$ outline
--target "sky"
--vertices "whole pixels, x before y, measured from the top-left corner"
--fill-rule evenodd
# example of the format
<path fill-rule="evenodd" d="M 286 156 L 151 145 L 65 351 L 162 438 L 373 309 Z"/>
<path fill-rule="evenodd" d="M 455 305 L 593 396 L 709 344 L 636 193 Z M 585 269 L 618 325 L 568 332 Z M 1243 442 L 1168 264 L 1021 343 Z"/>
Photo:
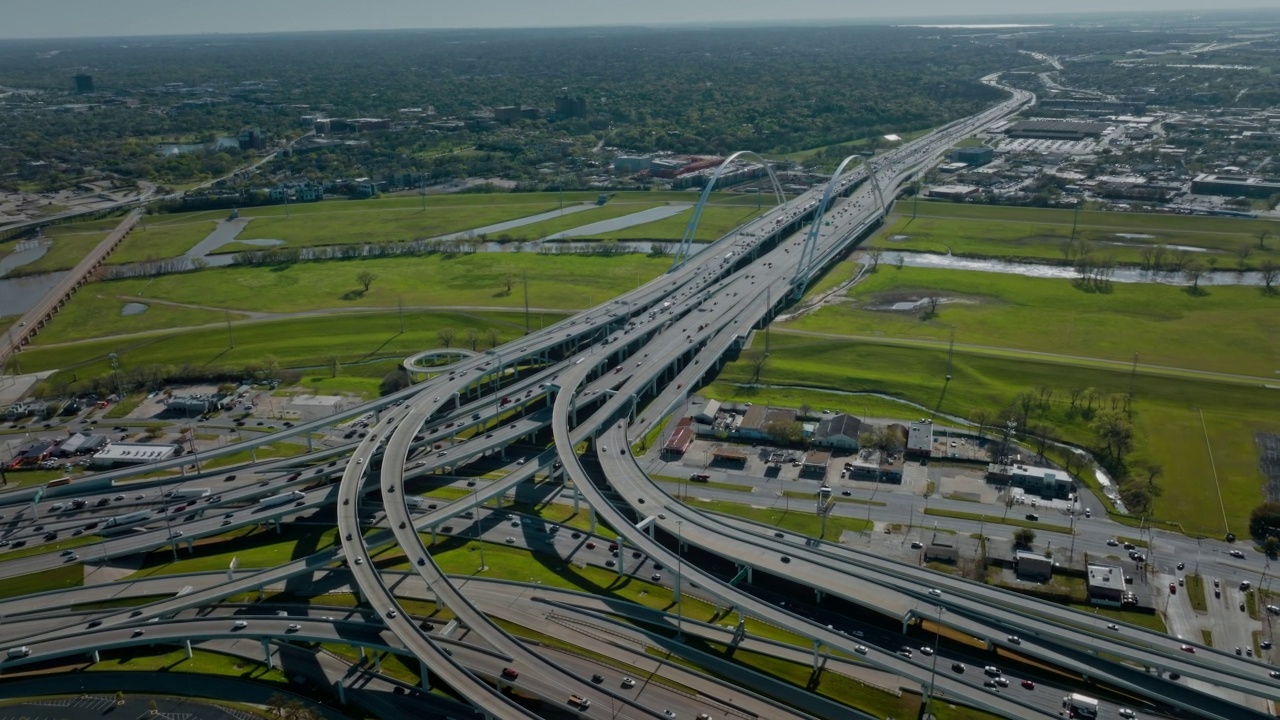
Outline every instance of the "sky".
<path fill-rule="evenodd" d="M 1275 8 L 1276 0 L 1125 0 L 1073 0 L 1067 3 L 1045 0 L 919 0 L 900 3 L 865 0 L 217 0 L 211 3 L 194 0 L 0 0 L 0 38 L 64 37 L 418 28 L 466 28 L 583 26 L 731 22 L 871 20 L 893 15 L 897 19 L 965 16 L 976 22 L 999 22 L 1000 15 L 1063 12 L 1081 13 L 1114 11 L 1180 13 L 1220 5 L 1214 9 Z"/>

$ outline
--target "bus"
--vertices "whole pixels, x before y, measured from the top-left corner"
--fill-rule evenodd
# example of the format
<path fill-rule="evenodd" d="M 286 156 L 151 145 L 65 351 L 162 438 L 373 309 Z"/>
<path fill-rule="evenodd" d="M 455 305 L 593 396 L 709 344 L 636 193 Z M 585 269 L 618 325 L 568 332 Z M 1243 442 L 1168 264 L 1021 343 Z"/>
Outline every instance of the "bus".
<path fill-rule="evenodd" d="M 1086 720 L 1095 720 L 1098 716 L 1098 700 L 1093 698 L 1076 693 L 1065 697 L 1063 701 L 1063 706 L 1066 711 L 1069 718 L 1080 718 Z"/>
<path fill-rule="evenodd" d="M 50 481 L 45 484 L 46 489 L 70 484 L 72 479 L 71 476 L 66 476 Z"/>

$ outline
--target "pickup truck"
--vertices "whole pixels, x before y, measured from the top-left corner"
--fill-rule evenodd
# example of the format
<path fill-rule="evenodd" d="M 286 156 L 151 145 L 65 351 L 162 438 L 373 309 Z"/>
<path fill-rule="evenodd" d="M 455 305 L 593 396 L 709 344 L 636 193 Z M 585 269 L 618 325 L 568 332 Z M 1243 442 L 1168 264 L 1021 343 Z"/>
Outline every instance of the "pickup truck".
<path fill-rule="evenodd" d="M 568 699 L 568 703 L 578 707 L 583 710 L 585 710 L 590 707 L 591 701 L 576 694 L 571 694 Z"/>

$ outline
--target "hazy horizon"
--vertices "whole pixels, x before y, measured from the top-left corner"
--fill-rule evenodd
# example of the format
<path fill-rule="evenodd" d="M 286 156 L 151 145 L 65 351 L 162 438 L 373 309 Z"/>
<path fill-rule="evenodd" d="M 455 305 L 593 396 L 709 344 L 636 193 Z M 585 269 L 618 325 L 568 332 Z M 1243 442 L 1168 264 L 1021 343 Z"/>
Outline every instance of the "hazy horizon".
<path fill-rule="evenodd" d="M 47 0 L 41 3 L 18 3 L 14 0 L 0 0 L 7 7 L 0 39 L 40 39 L 253 33 L 417 29 L 498 29 L 691 24 L 743 24 L 827 22 L 954 22 L 993 23 L 1054 16 L 1157 14 L 1170 15 L 1276 9 L 1274 0 L 1242 0 L 1227 8 L 1204 8 L 1204 0 L 1132 0 L 1122 9 L 1102 0 L 1080 0 L 1067 11 L 1059 4 L 1029 8 L 1019 0 L 970 0 L 965 12 L 958 12 L 954 3 L 941 0 L 919 0 L 910 7 L 886 15 L 883 5 L 843 0 L 793 0 L 785 5 L 761 0 L 705 0 L 695 4 L 674 0 L 652 0 L 643 4 L 616 5 L 595 0 L 543 0 L 533 7 L 529 0 L 484 0 L 445 4 L 415 0 L 381 0 L 357 5 L 345 0 L 225 0 L 212 11 L 197 11 L 169 0 L 121 0 L 107 4 L 97 0 Z"/>

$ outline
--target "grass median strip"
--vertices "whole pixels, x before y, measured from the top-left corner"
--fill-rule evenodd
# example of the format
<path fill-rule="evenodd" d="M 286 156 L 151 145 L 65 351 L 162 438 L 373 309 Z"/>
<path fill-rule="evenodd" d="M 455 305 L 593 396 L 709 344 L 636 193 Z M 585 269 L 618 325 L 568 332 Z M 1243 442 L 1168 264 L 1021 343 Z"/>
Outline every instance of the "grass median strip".
<path fill-rule="evenodd" d="M 1185 577 L 1185 590 L 1188 596 L 1188 600 L 1193 610 L 1198 613 L 1207 613 L 1207 602 L 1203 575 L 1191 574 Z"/>
<path fill-rule="evenodd" d="M 1032 529 L 1039 531 L 1054 532 L 1066 534 L 1072 534 L 1071 527 L 1038 522 L 1015 517 L 1009 517 L 935 508 L 925 508 L 924 514 L 934 516 L 973 521 L 1008 525 Z"/>

